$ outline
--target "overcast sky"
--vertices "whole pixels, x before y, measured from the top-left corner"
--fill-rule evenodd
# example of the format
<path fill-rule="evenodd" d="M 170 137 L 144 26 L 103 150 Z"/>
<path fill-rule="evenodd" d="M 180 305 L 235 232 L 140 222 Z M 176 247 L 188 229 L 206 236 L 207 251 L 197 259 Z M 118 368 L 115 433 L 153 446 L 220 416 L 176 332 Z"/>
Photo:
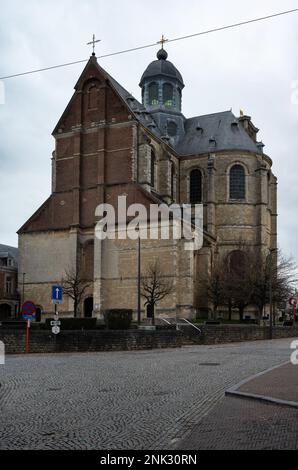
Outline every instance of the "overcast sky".
<path fill-rule="evenodd" d="M 274 171 L 279 179 L 279 245 L 288 254 L 294 254 L 298 260 L 298 247 L 296 241 L 297 219 L 298 100 L 291 100 L 295 80 L 298 88 L 298 12 L 294 14 L 239 28 L 173 43 L 166 46 L 169 56 L 182 74 L 186 85 L 183 94 L 183 112 L 188 117 L 231 109 L 238 117 L 240 108 L 253 118 L 254 124 L 261 129 L 259 137 L 266 145 L 265 151 L 274 160 Z M 155 42 L 164 34 L 169 39 L 289 9 L 298 8 L 298 0 L 270 0 L 243 2 L 231 0 L 163 0 L 109 0 L 25 0 L 1 0 L 0 57 L 0 76 L 87 58 L 92 50 L 86 45 L 94 32 L 102 41 L 96 50 L 98 55 Z M 5 81 L 5 104 L 0 104 L 0 243 L 17 246 L 16 231 L 50 195 L 51 168 L 50 164 L 54 143 L 51 133 L 72 95 L 74 86 L 84 66 L 81 64 Z M 100 60 L 100 64 L 136 97 L 140 100 L 139 80 L 148 63 L 155 59 L 156 47 Z"/>

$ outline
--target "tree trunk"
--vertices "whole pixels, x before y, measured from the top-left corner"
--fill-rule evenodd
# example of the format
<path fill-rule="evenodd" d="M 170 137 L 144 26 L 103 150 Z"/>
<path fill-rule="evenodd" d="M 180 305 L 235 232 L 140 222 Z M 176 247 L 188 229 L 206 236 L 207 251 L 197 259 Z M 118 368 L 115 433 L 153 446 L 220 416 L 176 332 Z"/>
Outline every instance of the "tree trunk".
<path fill-rule="evenodd" d="M 152 326 L 155 326 L 155 304 L 153 304 L 152 306 L 151 304 L 152 314 Z"/>
<path fill-rule="evenodd" d="M 77 313 L 78 305 L 76 299 L 74 302 L 74 318 L 77 318 Z"/>
<path fill-rule="evenodd" d="M 243 306 L 239 307 L 239 309 L 240 321 L 243 322 L 244 318 L 244 307 Z"/>

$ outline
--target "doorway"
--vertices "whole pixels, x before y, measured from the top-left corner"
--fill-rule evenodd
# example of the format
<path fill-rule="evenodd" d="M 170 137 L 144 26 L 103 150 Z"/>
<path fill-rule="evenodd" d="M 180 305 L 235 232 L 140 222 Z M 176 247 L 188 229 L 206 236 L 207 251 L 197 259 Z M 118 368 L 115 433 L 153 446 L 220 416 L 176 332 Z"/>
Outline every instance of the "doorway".
<path fill-rule="evenodd" d="M 87 318 L 92 318 L 93 312 L 93 297 L 88 297 L 90 298 L 86 298 L 84 302 L 84 317 Z"/>

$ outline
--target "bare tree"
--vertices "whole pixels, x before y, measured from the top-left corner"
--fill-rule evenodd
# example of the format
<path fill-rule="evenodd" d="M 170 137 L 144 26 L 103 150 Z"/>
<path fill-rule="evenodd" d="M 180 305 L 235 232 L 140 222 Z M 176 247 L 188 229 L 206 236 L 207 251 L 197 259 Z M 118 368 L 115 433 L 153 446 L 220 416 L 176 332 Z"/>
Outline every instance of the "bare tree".
<path fill-rule="evenodd" d="M 298 274 L 297 273 L 297 266 L 293 258 L 284 256 L 280 250 L 277 250 L 276 253 L 272 253 L 265 257 L 264 256 L 261 263 L 256 260 L 253 272 L 254 272 L 254 284 L 253 301 L 258 308 L 260 318 L 263 314 L 265 306 L 270 303 L 270 282 L 272 286 L 272 300 L 275 305 L 281 304 L 290 298 L 292 294 L 296 291 Z"/>
<path fill-rule="evenodd" d="M 270 283 L 272 287 L 272 300 L 275 305 L 280 304 L 287 300 L 295 291 L 297 286 L 297 268 L 293 258 L 286 258 L 279 250 L 268 255 L 264 254 L 252 247 L 239 240 L 238 249 L 231 253 L 229 257 L 225 260 L 218 261 L 214 268 L 209 282 L 208 295 L 213 304 L 215 315 L 218 307 L 223 306 L 229 308 L 229 318 L 231 319 L 232 307 L 239 309 L 240 320 L 243 320 L 245 308 L 253 304 L 259 311 L 259 321 L 263 314 L 265 306 L 269 304 L 270 300 Z"/>
<path fill-rule="evenodd" d="M 166 278 L 161 269 L 158 261 L 149 265 L 147 270 L 145 276 L 142 277 L 141 284 L 141 294 L 146 300 L 146 305 L 149 305 L 151 307 L 152 315 L 152 323 L 154 326 L 155 320 L 154 311 L 156 304 L 162 300 L 173 292 L 173 282 L 166 279 Z"/>
<path fill-rule="evenodd" d="M 74 268 L 65 271 L 65 275 L 62 280 L 62 286 L 64 294 L 68 295 L 72 299 L 74 303 L 74 316 L 76 319 L 78 312 L 80 303 L 86 291 L 90 287 L 91 283 L 81 277 L 79 270 Z"/>
<path fill-rule="evenodd" d="M 213 269 L 208 281 L 207 287 L 208 291 L 208 299 L 212 302 L 213 308 L 213 314 L 215 320 L 217 316 L 218 307 L 225 305 L 227 300 L 226 279 L 226 269 L 223 262 L 218 260 Z"/>

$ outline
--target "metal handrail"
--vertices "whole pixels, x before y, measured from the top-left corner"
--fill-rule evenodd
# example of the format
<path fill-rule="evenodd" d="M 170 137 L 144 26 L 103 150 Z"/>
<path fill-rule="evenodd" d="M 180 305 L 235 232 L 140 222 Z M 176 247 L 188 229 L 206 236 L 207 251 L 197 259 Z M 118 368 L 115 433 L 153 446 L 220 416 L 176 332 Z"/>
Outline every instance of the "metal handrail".
<path fill-rule="evenodd" d="M 160 318 L 160 320 L 161 320 L 168 324 L 169 325 L 171 325 L 171 323 L 165 319 L 164 318 Z"/>
<path fill-rule="evenodd" d="M 199 328 L 192 323 L 186 319 L 183 318 L 182 320 L 186 322 L 188 324 L 197 330 L 201 334 L 202 332 Z"/>

